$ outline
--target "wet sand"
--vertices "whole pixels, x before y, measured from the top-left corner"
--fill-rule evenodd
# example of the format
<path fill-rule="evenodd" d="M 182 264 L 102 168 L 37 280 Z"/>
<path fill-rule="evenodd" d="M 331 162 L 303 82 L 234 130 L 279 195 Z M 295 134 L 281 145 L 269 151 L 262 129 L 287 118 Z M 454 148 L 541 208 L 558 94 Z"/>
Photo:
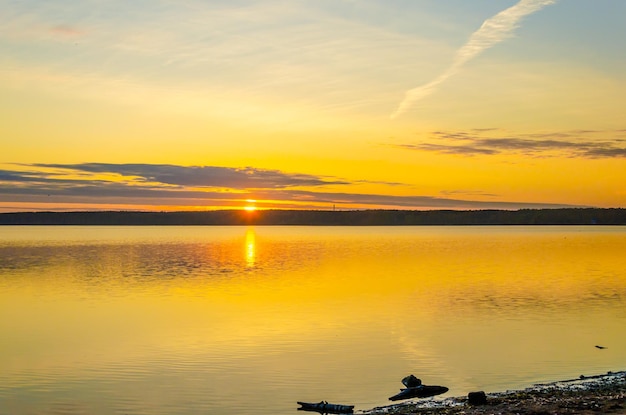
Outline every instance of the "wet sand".
<path fill-rule="evenodd" d="M 569 414 L 611 414 L 626 415 L 626 371 L 622 371 L 543 384 L 538 384 L 523 390 L 490 393 L 486 391 L 487 401 L 485 405 L 470 405 L 467 401 L 467 396 L 441 399 L 413 400 L 404 403 L 375 408 L 361 413 L 371 415 L 381 415 L 385 414 L 404 415 L 414 414 L 427 415 L 461 414 L 466 415 L 508 414 L 533 415 Z"/>

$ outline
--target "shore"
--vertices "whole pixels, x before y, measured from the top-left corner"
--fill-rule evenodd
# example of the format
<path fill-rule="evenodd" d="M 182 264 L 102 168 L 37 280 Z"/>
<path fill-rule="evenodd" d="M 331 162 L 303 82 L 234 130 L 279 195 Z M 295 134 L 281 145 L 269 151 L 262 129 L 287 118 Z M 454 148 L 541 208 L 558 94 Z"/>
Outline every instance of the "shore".
<path fill-rule="evenodd" d="M 413 400 L 398 404 L 375 408 L 361 413 L 369 415 L 442 415 L 455 414 L 462 415 L 483 415 L 492 414 L 511 415 L 516 414 L 523 415 L 582 414 L 586 415 L 595 414 L 607 414 L 626 415 L 626 371 L 622 371 L 555 382 L 544 384 L 537 384 L 524 390 L 510 391 L 494 393 L 486 393 L 486 403 L 482 405 L 469 405 L 467 396 L 441 399 Z"/>

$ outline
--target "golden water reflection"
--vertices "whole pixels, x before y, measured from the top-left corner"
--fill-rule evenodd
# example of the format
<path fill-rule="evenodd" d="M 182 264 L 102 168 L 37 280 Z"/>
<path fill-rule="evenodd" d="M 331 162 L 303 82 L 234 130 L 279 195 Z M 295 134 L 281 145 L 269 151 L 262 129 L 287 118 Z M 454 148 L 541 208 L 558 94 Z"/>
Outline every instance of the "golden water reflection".
<path fill-rule="evenodd" d="M 249 228 L 246 230 L 245 241 L 245 253 L 246 265 L 249 267 L 254 267 L 255 263 L 256 253 L 256 237 L 254 228 Z"/>
<path fill-rule="evenodd" d="M 294 408 L 276 409 L 276 402 L 323 399 L 354 402 L 362 409 L 386 403 L 389 389 L 395 390 L 404 375 L 416 371 L 424 381 L 450 386 L 452 394 L 464 394 L 470 389 L 498 390 L 561 377 L 623 368 L 626 357 L 626 258 L 626 232 L 619 228 L 308 228 L 298 227 L 214 228 L 90 229 L 40 228 L 38 232 L 12 239 L 5 228 L 0 235 L 0 332 L 6 334 L 0 347 L 0 408 L 5 402 L 45 402 L 45 398 L 28 389 L 71 390 L 74 395 L 94 396 L 106 389 L 112 406 L 118 396 L 145 405 L 146 395 L 157 394 L 170 413 L 208 412 L 217 413 L 292 413 Z M 185 395 L 195 408 L 166 399 Z M 96 386 L 86 391 L 73 383 L 88 379 Z M 242 378 L 256 387 L 241 391 Z M 36 411 L 25 403 L 16 412 Z M 245 409 L 245 402 L 256 402 L 258 407 Z M 600 352 L 593 345 L 603 344 L 609 348 Z"/>

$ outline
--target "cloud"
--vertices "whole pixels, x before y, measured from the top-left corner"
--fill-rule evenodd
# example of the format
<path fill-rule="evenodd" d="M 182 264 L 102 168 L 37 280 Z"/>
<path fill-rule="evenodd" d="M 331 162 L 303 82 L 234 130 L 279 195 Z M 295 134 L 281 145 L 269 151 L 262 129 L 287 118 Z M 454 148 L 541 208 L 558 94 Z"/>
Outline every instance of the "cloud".
<path fill-rule="evenodd" d="M 238 124 L 256 122 L 273 126 L 279 122 L 293 126 L 324 125 L 337 121 L 337 112 L 369 111 L 380 114 L 382 102 L 393 98 L 391 90 L 374 81 L 392 78 L 395 64 L 403 59 L 405 48 L 437 47 L 437 42 L 407 36 L 370 21 L 365 4 L 347 16 L 340 12 L 347 5 L 319 2 L 287 2 L 276 0 L 257 2 L 158 1 L 145 3 L 111 0 L 97 5 L 92 2 L 73 2 L 70 8 L 63 2 L 4 2 L 0 40 L 14 44 L 10 58 L 1 68 L 7 84 L 100 101 L 112 101 L 117 104 L 147 106 L 169 111 L 189 113 L 235 120 Z M 31 56 L 36 48 L 44 48 L 48 53 Z M 64 43 L 73 44 L 70 50 Z"/>
<path fill-rule="evenodd" d="M 556 2 L 556 0 L 520 0 L 517 4 L 484 21 L 480 28 L 472 34 L 466 44 L 458 50 L 451 66 L 436 78 L 427 84 L 409 90 L 405 93 L 405 97 L 391 116 L 392 119 L 402 115 L 416 102 L 433 93 L 439 85 L 457 73 L 463 65 L 485 50 L 511 37 L 522 18 Z"/>
<path fill-rule="evenodd" d="M 568 205 L 498 201 L 467 200 L 419 195 L 400 196 L 381 194 L 334 192 L 324 189 L 324 185 L 349 185 L 353 182 L 309 175 L 251 168 L 234 168 L 210 166 L 185 166 L 171 165 L 90 163 L 78 164 L 41 164 L 16 165 L 16 170 L 0 169 L 0 204 L 15 206 L 20 203 L 30 206 L 38 205 L 56 207 L 60 205 L 85 206 L 89 209 L 95 209 L 99 206 L 127 209 L 132 207 L 157 209 L 162 206 L 179 207 L 231 207 L 240 205 L 247 199 L 255 199 L 260 207 L 300 208 L 319 209 L 336 205 L 343 208 L 353 208 L 436 209 L 503 209 L 563 207 Z M 465 196 L 485 197 L 485 194 L 465 192 Z M 391 186 L 396 186 L 400 183 L 386 183 Z"/>
<path fill-rule="evenodd" d="M 459 146 L 435 144 L 429 143 L 423 143 L 421 144 L 401 144 L 396 146 L 396 147 L 414 150 L 419 150 L 451 154 L 458 154 L 475 155 L 479 154 L 492 155 L 497 153 L 497 151 L 492 149 L 482 148 L 460 145 Z"/>
<path fill-rule="evenodd" d="M 444 190 L 439 193 L 445 196 L 454 195 L 458 197 L 460 195 L 468 196 L 469 195 L 474 196 L 495 197 L 499 196 L 497 194 L 489 193 L 483 191 L 477 190 L 472 190 L 457 189 L 453 190 Z"/>
<path fill-rule="evenodd" d="M 591 158 L 608 158 L 619 157 L 626 158 L 626 148 L 618 148 L 610 147 L 602 148 L 599 147 L 595 148 L 590 148 L 586 153 L 587 156 Z"/>
<path fill-rule="evenodd" d="M 339 180 L 331 180 L 312 175 L 284 173 L 278 170 L 259 169 L 250 167 L 236 168 L 209 166 L 183 166 L 167 164 L 120 164 L 98 163 L 85 163 L 81 164 L 32 164 L 32 167 L 61 169 L 67 171 L 100 174 L 114 174 L 138 182 L 148 182 L 171 186 L 209 187 L 237 189 L 280 188 L 299 186 L 313 186 L 350 184 L 348 182 Z"/>
<path fill-rule="evenodd" d="M 467 200 L 442 197 L 420 196 L 399 196 L 375 194 L 324 192 L 315 192 L 294 190 L 285 192 L 282 196 L 291 201 L 314 200 L 319 203 L 347 205 L 369 206 L 375 208 L 385 207 L 392 208 L 417 209 L 421 208 L 432 209 L 502 209 L 543 208 L 574 207 L 570 205 L 545 203 L 533 203 L 498 201 Z"/>
<path fill-rule="evenodd" d="M 556 156 L 575 157 L 591 159 L 602 158 L 615 158 L 626 157 L 626 140 L 619 136 L 624 134 L 619 130 L 583 130 L 561 131 L 546 133 L 498 135 L 492 136 L 503 132 L 497 129 L 473 129 L 469 131 L 435 131 L 430 134 L 437 142 L 426 142 L 414 144 L 399 144 L 394 147 L 407 149 L 472 156 L 477 155 L 494 155 L 506 153 L 512 153 L 530 156 Z"/>

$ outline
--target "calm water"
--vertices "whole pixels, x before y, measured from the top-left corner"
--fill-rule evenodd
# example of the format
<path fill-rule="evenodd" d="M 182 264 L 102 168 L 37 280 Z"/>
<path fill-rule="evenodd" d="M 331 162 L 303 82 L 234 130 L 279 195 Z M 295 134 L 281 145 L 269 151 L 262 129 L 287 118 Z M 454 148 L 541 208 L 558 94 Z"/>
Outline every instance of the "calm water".
<path fill-rule="evenodd" d="M 428 384 L 449 386 L 448 396 L 464 395 L 471 390 L 495 391 L 528 386 L 533 383 L 626 369 L 626 227 L 14 227 L 0 227 L 0 414 L 296 414 L 297 400 L 354 404 L 357 410 L 381 405 L 402 386 L 400 380 L 411 372 Z"/>

